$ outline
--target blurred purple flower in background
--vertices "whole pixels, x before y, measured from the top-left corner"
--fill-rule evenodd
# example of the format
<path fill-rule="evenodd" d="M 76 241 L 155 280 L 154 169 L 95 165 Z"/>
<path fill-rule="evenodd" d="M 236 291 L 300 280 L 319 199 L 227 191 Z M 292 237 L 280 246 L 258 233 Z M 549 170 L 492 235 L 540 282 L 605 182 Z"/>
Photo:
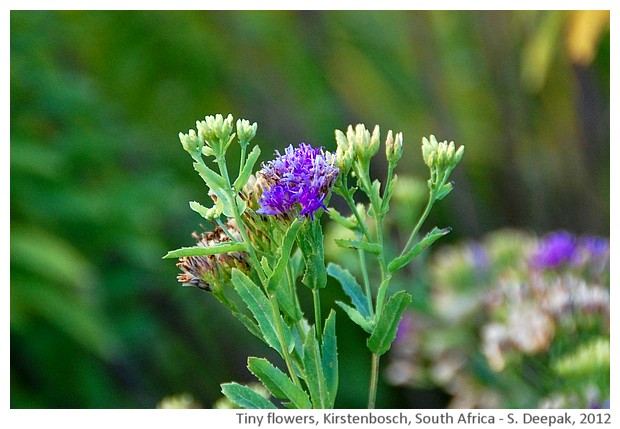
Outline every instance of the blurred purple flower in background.
<path fill-rule="evenodd" d="M 610 250 L 609 240 L 605 238 L 592 236 L 587 236 L 582 238 L 579 242 L 580 247 L 584 253 L 592 257 L 598 257 L 605 256 Z"/>
<path fill-rule="evenodd" d="M 263 192 L 259 200 L 260 209 L 256 213 L 268 215 L 294 215 L 307 216 L 313 219 L 316 211 L 322 208 L 328 210 L 324 202 L 329 195 L 340 170 L 335 165 L 335 157 L 321 148 L 316 149 L 305 143 L 300 143 L 298 147 L 288 146 L 283 156 L 276 150 L 277 158 L 263 165 L 262 169 L 257 173 L 258 182 Z"/>
<path fill-rule="evenodd" d="M 550 233 L 541 241 L 531 260 L 533 266 L 539 269 L 555 268 L 564 264 L 573 264 L 578 262 L 578 257 L 577 244 L 575 236 L 563 231 Z"/>

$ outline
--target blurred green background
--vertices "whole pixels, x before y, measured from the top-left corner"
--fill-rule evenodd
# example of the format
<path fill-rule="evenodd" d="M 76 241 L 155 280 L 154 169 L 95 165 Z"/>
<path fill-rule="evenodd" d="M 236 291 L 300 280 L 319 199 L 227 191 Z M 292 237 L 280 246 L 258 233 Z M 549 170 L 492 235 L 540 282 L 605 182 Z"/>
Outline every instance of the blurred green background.
<path fill-rule="evenodd" d="M 427 224 L 454 227 L 446 241 L 477 237 L 500 227 L 517 227 L 539 233 L 554 229 L 609 236 L 610 106 L 609 12 L 500 11 L 355 12 L 351 11 L 213 12 L 11 11 L 11 183 L 10 387 L 12 408 L 153 408 L 167 395 L 188 392 L 204 407 L 212 407 L 222 382 L 252 380 L 245 367 L 246 356 L 270 354 L 205 292 L 178 286 L 174 262 L 160 259 L 168 250 L 192 244 L 190 233 L 198 229 L 202 219 L 188 208 L 188 200 L 207 201 L 206 189 L 176 137 L 207 114 L 224 113 L 259 122 L 257 139 L 266 161 L 274 150 L 302 141 L 334 149 L 333 131 L 359 122 L 404 132 L 406 149 L 398 174 L 427 178 L 419 149 L 421 137 L 430 134 L 467 146 L 465 159 L 453 176 L 457 190 L 436 206 Z M 338 328 L 342 366 L 338 407 L 365 407 L 369 356 L 360 330 L 340 316 Z M 441 392 L 417 392 L 380 385 L 378 407 L 411 406 L 438 407 L 446 404 Z M 376 177 L 385 176 L 381 158 L 373 166 Z"/>

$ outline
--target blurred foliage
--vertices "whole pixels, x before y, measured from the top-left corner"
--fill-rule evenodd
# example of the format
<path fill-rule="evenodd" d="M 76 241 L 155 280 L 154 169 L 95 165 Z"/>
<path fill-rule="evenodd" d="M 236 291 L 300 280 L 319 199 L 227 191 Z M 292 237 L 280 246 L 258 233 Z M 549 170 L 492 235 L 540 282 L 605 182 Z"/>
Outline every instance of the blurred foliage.
<path fill-rule="evenodd" d="M 176 137 L 191 127 L 196 117 L 226 111 L 262 124 L 256 139 L 268 159 L 271 151 L 301 141 L 334 149 L 333 130 L 354 123 L 381 124 L 404 133 L 406 149 L 399 173 L 411 176 L 426 174 L 418 148 L 422 135 L 434 134 L 467 146 L 467 157 L 455 173 L 456 190 L 448 201 L 440 203 L 429 222 L 453 226 L 453 237 L 475 237 L 498 227 L 513 226 L 539 231 L 560 228 L 602 235 L 609 234 L 609 16 L 585 12 L 487 11 L 369 12 L 11 11 L 10 213 L 11 233 L 11 408 L 154 408 L 163 398 L 188 392 L 199 403 L 209 407 L 219 396 L 220 382 L 249 379 L 243 360 L 248 353 L 270 354 L 201 291 L 181 289 L 175 282 L 176 266 L 160 259 L 168 249 L 191 243 L 190 232 L 199 228 L 200 217 L 187 208 L 187 201 L 207 197 Z M 357 330 L 340 317 L 342 364 L 340 407 L 363 407 L 369 363 Z M 397 407 L 404 404 L 397 389 L 379 388 L 379 407 Z M 382 177 L 385 165 L 376 164 L 373 173 Z"/>

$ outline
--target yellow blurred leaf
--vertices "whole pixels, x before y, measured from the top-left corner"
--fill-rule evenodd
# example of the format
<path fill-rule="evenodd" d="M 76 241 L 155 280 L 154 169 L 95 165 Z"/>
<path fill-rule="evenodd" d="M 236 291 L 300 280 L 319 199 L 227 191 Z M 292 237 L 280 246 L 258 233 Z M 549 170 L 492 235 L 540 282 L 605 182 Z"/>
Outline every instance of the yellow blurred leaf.
<path fill-rule="evenodd" d="M 610 26 L 610 10 L 581 10 L 570 12 L 567 29 L 566 40 L 569 56 L 572 62 L 578 65 L 585 66 L 591 63 L 595 56 L 602 33 Z"/>

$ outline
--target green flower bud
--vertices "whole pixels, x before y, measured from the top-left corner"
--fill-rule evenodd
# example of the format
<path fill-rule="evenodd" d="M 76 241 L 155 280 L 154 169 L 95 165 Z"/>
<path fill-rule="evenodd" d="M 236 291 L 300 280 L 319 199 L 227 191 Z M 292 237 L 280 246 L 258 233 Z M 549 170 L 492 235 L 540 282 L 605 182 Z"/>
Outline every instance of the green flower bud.
<path fill-rule="evenodd" d="M 431 168 L 433 164 L 430 159 L 431 155 L 435 152 L 436 144 L 434 146 L 432 142 L 437 143 L 432 134 L 430 142 L 426 137 L 422 137 L 422 152 L 424 163 Z"/>
<path fill-rule="evenodd" d="M 380 130 L 378 125 L 374 128 L 372 136 L 368 130 L 366 129 L 364 124 L 358 124 L 354 131 L 352 126 L 349 126 L 347 130 L 347 139 L 350 145 L 355 148 L 355 153 L 360 160 L 365 161 L 369 161 L 378 151 L 380 144 Z"/>
<path fill-rule="evenodd" d="M 392 130 L 389 130 L 386 140 L 386 157 L 389 163 L 395 163 L 399 161 L 402 156 L 403 150 L 403 138 L 402 133 L 397 133 L 395 140 L 393 137 Z"/>
<path fill-rule="evenodd" d="M 257 124 L 255 121 L 251 126 L 249 121 L 244 119 L 239 119 L 236 123 L 237 134 L 239 141 L 246 144 L 254 138 L 256 134 L 257 128 Z"/>
<path fill-rule="evenodd" d="M 436 140 L 435 136 L 431 135 L 429 140 L 425 136 L 422 141 L 422 153 L 425 164 L 430 168 L 439 170 L 452 169 L 455 167 L 462 158 L 464 151 L 464 147 L 461 145 L 457 151 L 454 142 L 450 142 L 444 141 L 440 143 Z"/>
<path fill-rule="evenodd" d="M 179 133 L 179 138 L 181 142 L 182 146 L 184 150 L 191 154 L 195 154 L 201 151 L 204 144 L 204 140 L 200 139 L 196 134 L 195 130 L 189 130 L 188 134 Z"/>
<path fill-rule="evenodd" d="M 370 142 L 369 146 L 367 148 L 367 153 L 369 158 L 373 157 L 378 151 L 380 147 L 380 129 L 379 125 L 376 125 L 373 131 Z"/>
<path fill-rule="evenodd" d="M 231 136 L 233 129 L 233 117 L 229 114 L 225 119 L 220 113 L 215 116 L 206 116 L 204 121 L 197 121 L 196 124 L 199 138 L 203 140 L 207 146 L 211 148 L 216 156 L 222 156 L 227 146 L 230 142 L 232 138 Z"/>
<path fill-rule="evenodd" d="M 350 144 L 347 138 L 343 132 L 339 130 L 335 130 L 335 135 L 337 144 L 336 155 L 336 164 L 338 167 L 341 175 L 346 175 L 350 171 L 353 161 L 355 157 L 355 150 L 354 146 Z"/>

